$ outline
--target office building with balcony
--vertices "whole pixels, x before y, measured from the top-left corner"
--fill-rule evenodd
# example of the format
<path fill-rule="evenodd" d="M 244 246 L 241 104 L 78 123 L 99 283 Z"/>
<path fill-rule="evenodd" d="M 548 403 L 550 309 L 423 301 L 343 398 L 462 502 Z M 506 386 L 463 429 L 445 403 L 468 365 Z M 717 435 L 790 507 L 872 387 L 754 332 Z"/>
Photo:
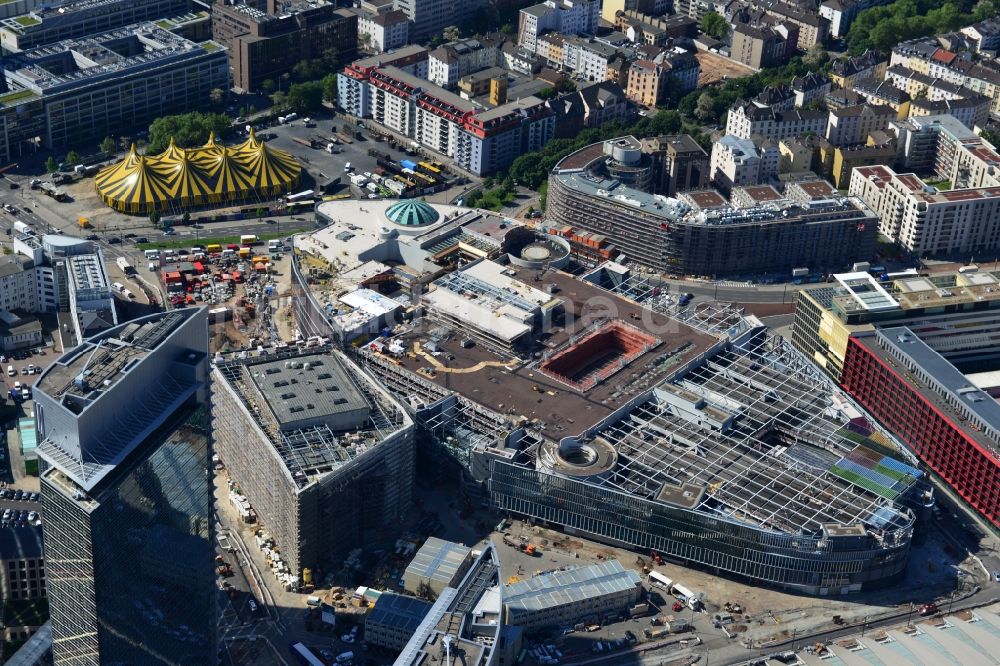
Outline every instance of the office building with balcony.
<path fill-rule="evenodd" d="M 217 424 L 217 449 L 231 476 L 256 512 L 260 523 L 276 543 L 292 576 L 300 580 L 304 569 L 316 570 L 341 560 L 360 543 L 372 544 L 394 536 L 411 503 L 415 451 L 412 421 L 397 402 L 339 352 L 320 350 L 217 360 L 214 372 L 213 411 Z"/>
<path fill-rule="evenodd" d="M 213 564 L 212 427 L 209 406 L 208 328 L 206 308 L 193 308 L 146 316 L 103 332 L 60 356 L 37 380 L 34 391 L 41 489 L 45 504 L 44 542 L 55 664 L 94 665 L 112 663 L 172 664 L 213 663 L 216 659 L 217 588 Z"/>
<path fill-rule="evenodd" d="M 452 0 L 394 0 L 393 8 L 403 13 L 411 23 L 409 30 L 409 37 L 411 42 L 423 42 L 434 35 L 441 35 L 446 27 L 453 26 L 458 26 L 473 16 L 476 11 L 485 4 L 485 0 L 463 0 L 459 2 Z"/>
<path fill-rule="evenodd" d="M 907 327 L 919 334 L 923 343 L 955 365 L 967 369 L 978 363 L 1000 361 L 1000 290 L 994 277 L 989 272 L 968 270 L 962 273 L 951 271 L 922 275 L 912 270 L 880 281 L 863 272 L 834 275 L 835 283 L 799 291 L 792 331 L 792 344 L 834 379 L 839 380 L 843 370 L 848 341 L 852 335 L 869 334 L 882 327 Z M 990 346 L 995 350 L 991 355 L 985 352 Z"/>

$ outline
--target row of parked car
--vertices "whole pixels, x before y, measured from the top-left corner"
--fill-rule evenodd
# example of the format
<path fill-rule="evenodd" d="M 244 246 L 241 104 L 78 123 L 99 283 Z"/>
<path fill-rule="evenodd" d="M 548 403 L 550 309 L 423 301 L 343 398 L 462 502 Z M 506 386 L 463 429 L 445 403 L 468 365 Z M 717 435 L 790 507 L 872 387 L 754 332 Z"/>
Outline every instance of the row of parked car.
<path fill-rule="evenodd" d="M 0 489 L 0 499 L 9 499 L 19 501 L 39 501 L 40 498 L 39 493 L 24 491 L 17 489 L 3 488 L 5 489 Z"/>
<path fill-rule="evenodd" d="M 21 368 L 21 375 L 28 375 L 41 374 L 43 368 L 33 365 L 35 364 L 30 364 Z M 8 376 L 17 376 L 17 371 L 12 365 L 8 365 L 7 372 Z"/>
<path fill-rule="evenodd" d="M 9 509 L 5 509 L 0 520 L 0 527 L 25 527 L 29 525 L 41 525 L 41 520 L 39 515 L 36 511 Z"/>

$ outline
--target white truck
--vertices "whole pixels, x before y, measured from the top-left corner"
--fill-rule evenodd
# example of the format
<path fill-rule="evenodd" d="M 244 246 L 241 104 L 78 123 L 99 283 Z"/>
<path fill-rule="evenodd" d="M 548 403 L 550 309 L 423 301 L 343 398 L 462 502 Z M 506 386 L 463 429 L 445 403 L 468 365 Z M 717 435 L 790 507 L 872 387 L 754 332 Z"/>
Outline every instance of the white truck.
<path fill-rule="evenodd" d="M 118 282 L 114 282 L 112 285 L 113 290 L 120 294 L 124 294 L 125 288 L 123 284 Z"/>
<path fill-rule="evenodd" d="M 116 264 L 123 273 L 128 276 L 133 274 L 137 271 L 125 257 L 118 257 L 116 260 Z"/>
<path fill-rule="evenodd" d="M 14 231 L 18 233 L 26 233 L 31 231 L 31 227 L 22 221 L 18 220 L 14 222 L 13 227 Z"/>

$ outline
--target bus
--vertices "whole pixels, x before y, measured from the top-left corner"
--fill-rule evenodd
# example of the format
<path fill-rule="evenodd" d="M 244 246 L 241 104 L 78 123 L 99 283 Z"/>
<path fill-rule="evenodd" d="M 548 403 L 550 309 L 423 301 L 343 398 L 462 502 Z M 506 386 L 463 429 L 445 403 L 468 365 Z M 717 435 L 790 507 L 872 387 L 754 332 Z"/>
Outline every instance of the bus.
<path fill-rule="evenodd" d="M 315 194 L 313 190 L 306 190 L 298 193 L 288 195 L 286 198 L 286 202 L 292 202 L 301 201 L 314 198 Z"/>
<path fill-rule="evenodd" d="M 308 201 L 288 202 L 285 207 L 286 212 L 290 214 L 309 212 L 313 210 L 315 205 L 314 201 L 310 200 Z"/>
<path fill-rule="evenodd" d="M 253 234 L 244 234 L 240 236 L 240 245 L 245 246 L 250 246 L 256 244 L 259 240 L 258 236 Z"/>
<path fill-rule="evenodd" d="M 292 653 L 297 659 L 302 666 L 327 666 L 324 662 L 315 656 L 311 650 L 302 643 L 298 643 L 290 644 L 289 648 Z"/>
<path fill-rule="evenodd" d="M 425 162 L 419 162 L 418 166 L 436 175 L 441 174 L 441 169 L 431 163 Z"/>

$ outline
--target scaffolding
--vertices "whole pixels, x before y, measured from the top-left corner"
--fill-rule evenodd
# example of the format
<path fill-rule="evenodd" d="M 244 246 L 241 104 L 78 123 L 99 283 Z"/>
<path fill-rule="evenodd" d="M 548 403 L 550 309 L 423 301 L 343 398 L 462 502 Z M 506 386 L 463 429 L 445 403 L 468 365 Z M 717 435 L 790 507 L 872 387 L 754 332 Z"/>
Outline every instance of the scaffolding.
<path fill-rule="evenodd" d="M 276 451 L 299 488 L 306 486 L 317 476 L 332 472 L 381 443 L 404 424 L 403 414 L 380 397 L 366 382 L 365 378 L 354 377 L 348 367 L 342 367 L 352 384 L 351 389 L 362 396 L 370 411 L 368 419 L 363 427 L 347 432 L 336 432 L 325 423 L 289 430 L 284 430 L 254 383 L 250 374 L 253 363 L 242 358 L 218 363 L 218 368 Z M 258 363 L 298 357 L 297 350 L 255 359 Z"/>

